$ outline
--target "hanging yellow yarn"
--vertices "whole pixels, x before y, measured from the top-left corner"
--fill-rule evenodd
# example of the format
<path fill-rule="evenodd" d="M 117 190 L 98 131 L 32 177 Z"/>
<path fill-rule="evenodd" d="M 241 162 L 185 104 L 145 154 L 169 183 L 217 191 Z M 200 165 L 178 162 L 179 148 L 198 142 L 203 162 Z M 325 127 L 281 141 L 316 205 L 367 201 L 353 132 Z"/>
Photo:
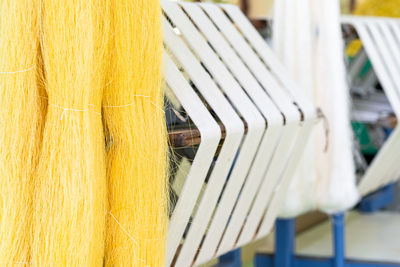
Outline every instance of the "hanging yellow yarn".
<path fill-rule="evenodd" d="M 167 221 L 167 195 L 166 162 L 167 143 L 163 109 L 163 93 L 161 89 L 162 71 L 161 63 L 162 52 L 161 12 L 158 0 L 113 0 L 112 4 L 114 35 L 114 40 L 111 53 L 110 84 L 105 90 L 103 102 L 104 117 L 111 136 L 112 143 L 107 156 L 107 169 L 109 208 L 107 219 L 106 256 L 106 266 L 131 266 L 140 267 L 149 266 L 153 267 L 164 266 L 165 240 Z"/>
<path fill-rule="evenodd" d="M 38 50 L 39 46 L 38 31 L 38 0 L 2 0 L 0 6 L 0 139 L 0 266 L 26 266 L 30 260 L 30 233 L 32 209 L 32 203 L 34 179 L 33 175 L 38 161 L 38 154 L 46 107 L 45 93 L 39 79 L 41 66 Z"/>
<path fill-rule="evenodd" d="M 102 266 L 104 258 L 104 249 L 106 202 L 105 147 L 101 117 L 101 102 L 104 86 L 105 58 L 109 30 L 105 22 L 110 20 L 108 9 L 109 5 L 106 0 L 43 0 L 41 40 L 48 98 L 48 108 L 41 152 L 36 180 L 35 205 L 32 251 L 32 266 L 44 267 L 57 266 Z"/>
<path fill-rule="evenodd" d="M 400 17 L 400 0 L 364 0 L 359 3 L 358 3 L 354 12 L 355 14 L 360 15 L 377 16 L 396 17 Z"/>

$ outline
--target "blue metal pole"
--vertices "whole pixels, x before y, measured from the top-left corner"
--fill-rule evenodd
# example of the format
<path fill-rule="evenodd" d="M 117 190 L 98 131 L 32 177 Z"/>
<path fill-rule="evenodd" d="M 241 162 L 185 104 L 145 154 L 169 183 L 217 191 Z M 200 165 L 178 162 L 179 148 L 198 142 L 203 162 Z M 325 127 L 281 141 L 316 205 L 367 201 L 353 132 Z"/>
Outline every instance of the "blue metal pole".
<path fill-rule="evenodd" d="M 343 213 L 332 215 L 332 225 L 333 239 L 334 255 L 333 259 L 329 258 L 322 259 L 306 257 L 295 257 L 294 253 L 295 249 L 295 220 L 288 220 L 280 219 L 276 221 L 275 244 L 275 253 L 274 257 L 267 255 L 257 254 L 254 262 L 256 267 L 325 267 L 400 267 L 400 264 L 357 261 L 346 261 L 345 254 L 345 217 Z"/>
<path fill-rule="evenodd" d="M 345 226 L 344 215 L 345 214 L 341 213 L 332 216 L 333 231 L 334 255 L 334 260 L 333 258 L 334 267 L 345 267 L 345 230 L 344 232 Z"/>
<path fill-rule="evenodd" d="M 395 192 L 395 188 L 394 184 L 390 184 L 376 191 L 363 198 L 360 203 L 359 206 L 360 211 L 364 213 L 371 213 L 383 208 L 391 204 L 394 200 Z"/>
<path fill-rule="evenodd" d="M 224 255 L 220 256 L 218 266 L 221 267 L 240 267 L 242 266 L 241 257 L 241 249 L 239 248 L 235 250 L 228 253 Z"/>
<path fill-rule="evenodd" d="M 278 219 L 276 223 L 275 236 L 275 252 L 274 267 L 293 267 L 294 265 L 295 238 L 295 219 Z"/>

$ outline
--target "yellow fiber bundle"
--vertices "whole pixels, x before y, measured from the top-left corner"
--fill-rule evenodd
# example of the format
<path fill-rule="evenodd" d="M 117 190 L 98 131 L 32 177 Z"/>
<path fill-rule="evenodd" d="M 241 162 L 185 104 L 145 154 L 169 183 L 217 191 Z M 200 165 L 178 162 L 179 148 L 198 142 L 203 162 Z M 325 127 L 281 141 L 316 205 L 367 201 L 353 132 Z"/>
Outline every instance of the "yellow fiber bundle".
<path fill-rule="evenodd" d="M 104 248 L 106 203 L 105 148 L 101 115 L 101 102 L 104 86 L 105 64 L 104 59 L 107 40 L 103 39 L 109 36 L 105 21 L 109 21 L 107 0 L 42 0 L 42 31 L 41 35 L 48 100 L 48 109 L 36 182 L 34 224 L 32 251 L 32 265 L 41 267 L 54 266 L 102 266 L 104 258 Z"/>
<path fill-rule="evenodd" d="M 400 17 L 400 0 L 364 0 L 357 4 L 355 11 L 353 12 L 358 15 L 378 16 L 395 17 Z"/>
<path fill-rule="evenodd" d="M 162 70 L 161 68 L 162 52 L 161 12 L 158 0 L 113 0 L 112 4 L 114 35 L 114 41 L 112 45 L 110 73 L 110 84 L 106 87 L 103 102 L 104 117 L 111 136 L 112 143 L 107 156 L 107 169 L 109 208 L 107 219 L 106 258 L 106 266 L 133 266 L 137 267 L 146 266 L 164 266 L 165 238 L 167 223 L 167 199 L 166 156 L 167 147 L 163 108 L 163 93 L 161 89 Z"/>
<path fill-rule="evenodd" d="M 0 266 L 23 266 L 30 261 L 30 234 L 34 177 L 34 173 L 37 163 L 42 129 L 45 113 L 45 93 L 39 83 L 40 66 L 38 48 L 39 43 L 37 18 L 38 0 L 2 0 L 0 6 L 0 138 Z"/>

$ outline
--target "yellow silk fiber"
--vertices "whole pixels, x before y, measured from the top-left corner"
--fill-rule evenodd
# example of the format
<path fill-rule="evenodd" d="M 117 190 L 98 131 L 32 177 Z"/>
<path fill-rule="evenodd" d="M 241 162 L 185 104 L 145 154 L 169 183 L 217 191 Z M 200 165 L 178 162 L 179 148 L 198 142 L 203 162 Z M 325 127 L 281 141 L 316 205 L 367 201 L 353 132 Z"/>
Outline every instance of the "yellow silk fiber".
<path fill-rule="evenodd" d="M 358 3 L 354 12 L 355 14 L 360 15 L 375 16 L 396 17 L 400 17 L 400 0 L 364 0 L 359 3 Z"/>
<path fill-rule="evenodd" d="M 48 108 L 38 169 L 36 178 L 35 207 L 33 218 L 32 266 L 102 266 L 104 259 L 104 249 L 106 206 L 106 189 L 105 146 L 101 116 L 101 101 L 105 84 L 105 56 L 107 52 L 109 32 L 108 26 L 110 5 L 104 0 L 42 0 L 41 13 L 41 42 L 48 98 Z"/>
<path fill-rule="evenodd" d="M 110 50 L 110 56 L 109 84 L 104 91 L 103 105 L 104 118 L 112 141 L 107 157 L 107 171 L 109 210 L 107 218 L 107 224 L 105 262 L 105 266 L 149 266 L 153 267 L 164 266 L 165 247 L 167 222 L 167 177 L 166 173 L 167 157 L 167 147 L 166 130 L 163 110 L 163 92 L 161 88 L 162 72 L 162 48 L 161 11 L 158 0 L 112 0 L 112 8 L 113 40 Z"/>
<path fill-rule="evenodd" d="M 0 139 L 0 266 L 26 266 L 30 260 L 30 239 L 33 189 L 34 185 L 34 172 L 37 164 L 44 119 L 46 111 L 46 102 L 44 89 L 41 83 L 41 68 L 38 33 L 38 0 L 2 0 L 0 6 Z"/>

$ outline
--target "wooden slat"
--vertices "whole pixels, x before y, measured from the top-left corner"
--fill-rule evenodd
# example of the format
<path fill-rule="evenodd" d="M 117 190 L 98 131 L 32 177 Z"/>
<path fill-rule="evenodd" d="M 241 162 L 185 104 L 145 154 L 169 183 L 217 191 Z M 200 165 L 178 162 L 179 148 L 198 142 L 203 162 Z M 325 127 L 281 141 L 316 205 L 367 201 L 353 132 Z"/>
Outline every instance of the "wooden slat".
<path fill-rule="evenodd" d="M 246 27 L 255 32 L 247 20 L 243 21 L 243 14 L 238 10 L 232 11 L 239 20 L 233 24 L 225 13 L 221 12 L 220 6 L 162 1 L 164 16 L 164 42 L 167 54 L 172 56 L 167 61 L 172 67 L 172 71 L 167 72 L 168 85 L 174 92 L 187 115 L 198 128 L 172 128 L 169 133 L 170 146 L 175 149 L 197 146 L 196 153 L 186 181 L 179 180 L 178 199 L 172 214 L 168 232 L 168 238 L 166 266 L 183 267 L 197 265 L 210 260 L 222 253 L 254 239 L 258 225 L 263 221 L 268 225 L 275 219 L 310 131 L 315 122 L 315 108 L 296 91 L 296 87 L 287 75 L 282 72 L 281 67 L 271 53 L 267 52 L 267 61 L 262 49 L 269 49 L 263 40 L 253 35 L 248 36 L 242 32 Z M 200 98 L 203 104 L 197 107 L 212 116 L 213 133 L 218 132 L 218 140 L 207 135 L 207 124 L 200 128 L 198 124 L 205 122 L 188 101 L 198 105 Z M 209 152 L 205 151 L 205 144 L 209 144 L 211 148 Z M 239 237 L 241 244 L 234 244 Z M 182 89 L 192 96 L 183 94 Z M 202 157 L 206 157 L 206 162 L 202 162 Z M 213 142 L 207 141 L 211 137 Z"/>
<path fill-rule="evenodd" d="M 202 23 L 207 23 L 208 19 L 201 11 L 196 13 L 188 9 L 186 14 L 178 3 L 163 3 L 163 8 L 165 13 L 170 19 L 181 34 L 180 37 L 184 39 L 193 52 L 201 61 L 208 72 L 235 109 L 240 114 L 241 118 L 248 125 L 248 131 L 241 142 L 240 151 L 232 156 L 228 156 L 227 160 L 235 160 L 235 164 L 226 169 L 220 168 L 220 174 L 216 173 L 217 168 L 216 166 L 208 179 L 207 187 L 204 190 L 202 197 L 198 203 L 198 207 L 196 213 L 192 215 L 192 223 L 187 233 L 183 246 L 175 266 L 187 266 L 192 263 L 208 224 L 213 214 L 213 211 L 216 206 L 223 206 L 223 203 L 218 203 L 219 197 L 224 189 L 225 183 L 231 183 L 234 181 L 238 181 L 246 176 L 253 160 L 258 150 L 260 143 L 265 131 L 265 121 L 258 110 L 246 94 L 242 87 L 235 78 L 221 59 L 221 53 L 216 52 L 214 47 L 209 46 L 217 36 L 205 32 L 203 27 L 196 28 L 192 22 L 199 21 Z M 227 140 L 225 140 L 219 156 L 220 158 Z M 196 8 L 195 3 L 189 6 Z M 239 189 L 241 184 L 236 184 Z M 226 151 L 232 148 L 226 147 Z M 189 20 L 188 13 L 192 20 Z"/>
<path fill-rule="evenodd" d="M 206 11 L 223 32 L 226 38 L 260 83 L 273 100 L 278 106 L 285 118 L 285 125 L 281 133 L 272 159 L 269 163 L 264 178 L 261 182 L 250 187 L 250 182 L 243 190 L 244 194 L 241 195 L 235 209 L 218 251 L 218 255 L 235 247 L 235 241 L 239 235 L 248 242 L 254 235 L 253 229 L 261 220 L 269 201 L 275 187 L 280 181 L 280 175 L 284 170 L 286 163 L 292 152 L 292 148 L 296 140 L 297 132 L 300 126 L 301 114 L 295 105 L 291 95 L 283 87 L 269 69 L 245 40 L 245 37 L 231 24 L 226 16 L 219 8 L 208 5 L 203 5 Z M 246 222 L 242 232 L 241 231 L 243 222 Z M 254 199 L 254 206 L 252 204 Z M 248 213 L 249 217 L 246 219 Z"/>
<path fill-rule="evenodd" d="M 369 58 L 388 99 L 391 104 L 396 116 L 400 116 L 400 63 L 399 65 L 400 51 L 399 49 L 400 41 L 398 34 L 399 20 L 372 18 L 343 17 L 343 23 L 352 25 L 363 43 L 365 51 Z M 367 170 L 358 187 L 361 194 L 365 195 L 378 188 L 399 178 L 400 169 L 396 159 L 396 154 L 400 147 L 400 128 L 397 126 L 389 138 L 382 147 Z"/>
<path fill-rule="evenodd" d="M 221 138 L 220 128 L 196 93 L 191 87 L 177 67 L 166 52 L 164 58 L 166 69 L 166 82 L 191 118 L 196 125 L 203 139 L 199 146 L 191 167 L 185 181 L 184 187 L 175 206 L 170 222 L 168 233 L 168 240 L 167 259 L 172 260 L 175 254 L 175 250 L 179 245 L 183 233 L 188 221 L 190 214 L 196 203 L 197 197 L 203 184 L 213 160 Z"/>
<path fill-rule="evenodd" d="M 254 137 L 247 136 L 247 140 L 243 142 L 241 150 L 237 160 L 243 164 L 233 166 L 232 173 L 223 190 L 223 183 L 218 186 L 223 191 L 221 199 L 217 204 L 218 195 L 208 195 L 206 190 L 202 200 L 205 204 L 199 206 L 198 215 L 197 213 L 192 223 L 197 226 L 193 231 L 189 232 L 182 251 L 182 257 L 176 262 L 182 266 L 188 265 L 197 252 L 204 234 L 211 237 L 218 242 L 219 237 L 222 235 L 222 231 L 218 233 L 211 231 L 211 226 L 205 234 L 206 227 L 211 219 L 223 229 L 225 228 L 226 222 L 222 221 L 218 215 L 223 211 L 228 214 L 227 219 L 234 204 L 232 200 L 237 198 L 244 182 L 256 175 L 262 177 L 266 165 L 265 163 L 272 154 L 271 144 L 274 145 L 279 137 L 279 131 L 275 131 L 276 138 L 271 135 L 275 128 L 281 129 L 283 125 L 283 120 L 280 112 L 243 63 L 200 7 L 199 5 L 188 3 L 181 3 L 179 4 L 191 19 L 193 23 L 204 36 L 214 51 L 208 50 L 215 53 L 214 59 L 219 57 L 226 67 L 232 74 L 243 89 L 247 94 L 263 115 L 268 120 L 268 128 L 262 139 L 261 144 L 254 143 Z M 257 151 L 256 157 L 253 164 L 246 149 L 249 149 L 248 143 L 258 144 L 252 150 L 253 155 Z M 236 100 L 232 99 L 234 106 L 239 107 L 244 104 L 242 96 Z M 213 210 L 210 206 L 218 206 L 214 216 Z M 204 61 L 205 65 L 213 64 L 212 61 Z M 226 87 L 224 91 L 232 90 L 232 87 Z M 247 173 L 251 163 L 252 165 L 251 171 Z M 264 130 L 266 127 L 264 119 L 263 124 Z M 230 75 L 227 71 L 225 75 Z"/>
<path fill-rule="evenodd" d="M 225 97 L 203 66 L 181 38 L 174 30 L 168 19 L 163 18 L 164 30 L 164 43 L 169 51 L 173 54 L 176 60 L 196 87 L 199 92 L 219 119 L 225 128 L 226 136 L 212 170 L 208 179 L 207 188 L 212 188 L 211 185 L 217 179 L 225 180 L 232 166 L 241 143 L 244 133 L 244 124 L 232 106 Z M 190 217 L 197 206 L 197 202 L 202 188 L 202 182 L 197 181 L 193 181 L 190 183 L 186 182 L 183 189 L 182 194 L 187 194 L 190 202 L 187 201 L 180 196 L 176 207 L 172 215 L 168 231 L 167 258 L 166 264 L 169 266 L 173 259 L 187 227 Z M 167 1 L 162 1 L 163 11 L 173 17 L 177 17 L 173 14 L 175 11 L 173 6 L 177 4 Z M 203 176 L 201 181 L 207 177 Z M 189 225 L 193 228 L 193 223 Z"/>

